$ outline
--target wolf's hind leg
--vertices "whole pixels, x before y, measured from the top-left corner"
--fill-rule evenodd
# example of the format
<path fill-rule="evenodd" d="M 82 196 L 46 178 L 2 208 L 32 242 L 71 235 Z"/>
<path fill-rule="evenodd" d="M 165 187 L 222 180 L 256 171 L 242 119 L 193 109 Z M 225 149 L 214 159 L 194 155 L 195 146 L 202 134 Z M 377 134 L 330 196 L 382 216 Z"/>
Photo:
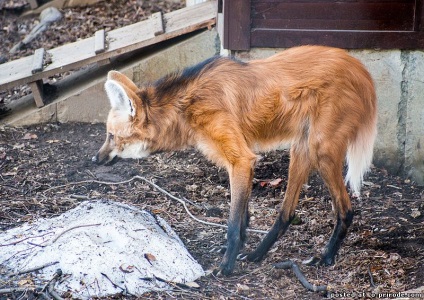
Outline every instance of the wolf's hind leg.
<path fill-rule="evenodd" d="M 303 144 L 294 144 L 291 148 L 290 154 L 289 177 L 285 196 L 283 200 L 282 207 L 272 227 L 254 252 L 239 255 L 239 260 L 258 261 L 262 260 L 265 255 L 280 236 L 284 234 L 294 217 L 295 209 L 298 203 L 299 195 L 302 186 L 306 181 L 311 169 L 311 164 L 309 159 L 307 147 Z"/>

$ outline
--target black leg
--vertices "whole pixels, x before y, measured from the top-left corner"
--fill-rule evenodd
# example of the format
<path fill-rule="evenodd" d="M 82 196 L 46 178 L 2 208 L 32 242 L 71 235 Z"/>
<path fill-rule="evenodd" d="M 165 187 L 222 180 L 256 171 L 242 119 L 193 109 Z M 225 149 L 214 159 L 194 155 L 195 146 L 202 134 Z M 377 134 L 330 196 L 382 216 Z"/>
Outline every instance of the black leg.
<path fill-rule="evenodd" d="M 218 273 L 225 275 L 229 275 L 233 272 L 234 266 L 238 255 L 243 246 L 247 236 L 246 233 L 246 229 L 249 221 L 248 208 L 248 201 L 251 191 L 251 186 L 253 175 L 253 163 L 246 164 L 236 165 L 229 171 L 230 177 L 231 193 L 230 216 L 229 214 L 227 237 L 227 246 L 221 263 L 219 268 Z"/>
<path fill-rule="evenodd" d="M 251 261 L 256 262 L 262 260 L 265 255 L 277 240 L 281 236 L 285 233 L 294 217 L 294 215 L 287 220 L 283 221 L 282 219 L 282 215 L 281 213 L 274 223 L 272 227 L 256 249 L 256 250 L 252 252 L 247 254 L 241 254 L 238 259 Z"/>
<path fill-rule="evenodd" d="M 337 217 L 337 221 L 332 234 L 321 256 L 321 260 L 320 265 L 330 265 L 334 264 L 336 255 L 341 246 L 342 243 L 353 220 L 353 211 L 348 211 L 343 219 L 339 216 Z"/>

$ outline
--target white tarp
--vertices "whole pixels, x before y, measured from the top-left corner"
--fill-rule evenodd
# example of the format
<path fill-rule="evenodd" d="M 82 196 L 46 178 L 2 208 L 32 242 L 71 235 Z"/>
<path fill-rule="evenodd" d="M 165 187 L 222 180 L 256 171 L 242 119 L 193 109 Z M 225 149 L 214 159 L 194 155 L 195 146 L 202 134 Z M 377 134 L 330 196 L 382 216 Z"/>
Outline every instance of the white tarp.
<path fill-rule="evenodd" d="M 55 289 L 59 294 L 68 291 L 77 298 L 99 297 L 121 293 L 123 288 L 130 294 L 139 296 L 147 291 L 168 289 L 169 285 L 155 278 L 177 283 L 186 283 L 191 282 L 204 275 L 203 269 L 188 252 L 180 239 L 164 220 L 145 211 L 126 205 L 104 200 L 85 201 L 77 207 L 55 218 L 43 219 L 0 233 L 0 264 L 3 270 L 7 269 L 12 273 L 38 267 L 57 261 L 58 263 L 31 274 L 41 283 L 50 280 L 59 267 L 64 274 L 59 282 L 55 285 Z"/>

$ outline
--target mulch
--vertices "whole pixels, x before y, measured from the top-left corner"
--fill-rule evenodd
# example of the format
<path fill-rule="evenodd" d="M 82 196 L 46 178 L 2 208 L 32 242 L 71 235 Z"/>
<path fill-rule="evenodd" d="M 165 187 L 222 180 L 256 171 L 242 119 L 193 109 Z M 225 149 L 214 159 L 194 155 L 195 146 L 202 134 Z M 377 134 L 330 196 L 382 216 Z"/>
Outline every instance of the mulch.
<path fill-rule="evenodd" d="M 177 197 L 190 200 L 189 210 L 196 216 L 205 221 L 226 224 L 229 207 L 229 181 L 225 170 L 216 167 L 194 150 L 158 154 L 142 160 L 122 160 L 112 166 L 99 166 L 92 163 L 91 158 L 103 143 L 105 136 L 105 126 L 101 124 L 47 124 L 22 128 L 0 128 L 0 230 L 5 230 L 39 218 L 56 216 L 89 199 L 109 199 L 152 211 L 165 219 L 179 235 L 191 253 L 207 271 L 219 266 L 221 255 L 216 250 L 225 243 L 225 229 L 201 224 L 189 217 L 181 204 L 171 199 L 144 182 L 138 180 L 116 185 L 106 183 L 124 181 L 136 176 L 144 176 Z M 329 195 L 319 176 L 313 174 L 301 192 L 296 221 L 274 246 L 264 260 L 258 263 L 238 262 L 234 274 L 229 277 L 216 277 L 211 274 L 198 280 L 199 288 L 176 288 L 173 292 L 149 293 L 144 299 L 167 299 L 175 297 L 179 299 L 318 299 L 335 294 L 309 292 L 299 282 L 291 270 L 275 269 L 274 264 L 290 259 L 297 263 L 306 277 L 312 284 L 329 286 L 332 292 L 348 300 L 351 292 L 371 294 L 401 292 L 424 285 L 424 217 L 424 189 L 408 179 L 392 175 L 383 169 L 373 168 L 363 187 L 362 198 L 352 199 L 354 210 L 354 221 L 333 267 L 310 267 L 302 265 L 302 261 L 320 253 L 328 239 L 334 224 Z M 288 152 L 281 150 L 264 154 L 256 169 L 250 206 L 251 228 L 268 230 L 275 217 L 287 183 Z M 253 250 L 263 235 L 250 232 L 245 251 Z M 11 282 L 0 281 L 0 289 Z"/>

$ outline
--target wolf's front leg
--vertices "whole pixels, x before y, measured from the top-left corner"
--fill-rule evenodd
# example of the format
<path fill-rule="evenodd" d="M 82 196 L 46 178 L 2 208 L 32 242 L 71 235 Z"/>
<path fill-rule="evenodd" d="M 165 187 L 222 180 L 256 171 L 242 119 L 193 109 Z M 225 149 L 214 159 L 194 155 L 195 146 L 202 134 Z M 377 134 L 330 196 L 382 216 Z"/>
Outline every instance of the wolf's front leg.
<path fill-rule="evenodd" d="M 246 229 L 248 225 L 249 216 L 248 215 L 248 200 L 250 196 L 252 185 L 254 161 L 252 164 L 252 159 L 242 159 L 229 168 L 229 172 L 231 192 L 231 197 L 230 212 L 228 221 L 227 242 L 227 247 L 220 266 L 218 272 L 224 275 L 230 275 L 233 271 L 236 259 L 246 239 Z"/>

